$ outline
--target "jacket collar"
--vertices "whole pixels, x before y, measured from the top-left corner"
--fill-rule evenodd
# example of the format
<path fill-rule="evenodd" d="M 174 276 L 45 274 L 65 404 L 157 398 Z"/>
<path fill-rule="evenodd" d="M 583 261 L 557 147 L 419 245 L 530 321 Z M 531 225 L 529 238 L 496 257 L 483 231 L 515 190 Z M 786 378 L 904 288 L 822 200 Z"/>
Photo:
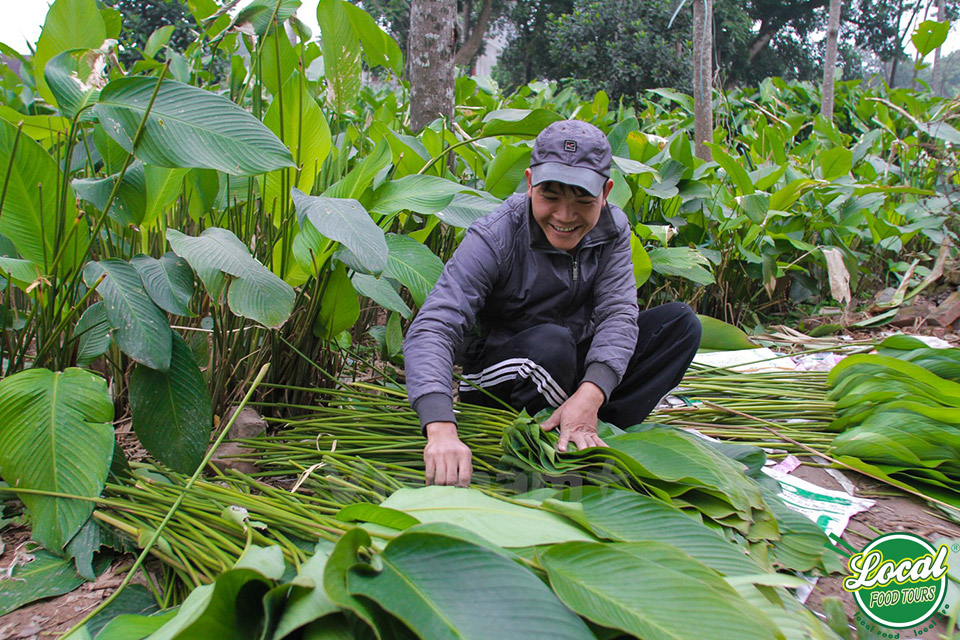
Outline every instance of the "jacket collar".
<path fill-rule="evenodd" d="M 602 244 L 616 238 L 618 234 L 615 222 L 609 208 L 609 204 L 603 205 L 597 224 L 581 240 L 576 248 L 576 252 L 582 248 Z M 531 201 L 527 196 L 526 201 L 527 220 L 529 231 L 531 248 L 549 251 L 560 251 L 550 244 L 540 226 L 533 216 Z"/>

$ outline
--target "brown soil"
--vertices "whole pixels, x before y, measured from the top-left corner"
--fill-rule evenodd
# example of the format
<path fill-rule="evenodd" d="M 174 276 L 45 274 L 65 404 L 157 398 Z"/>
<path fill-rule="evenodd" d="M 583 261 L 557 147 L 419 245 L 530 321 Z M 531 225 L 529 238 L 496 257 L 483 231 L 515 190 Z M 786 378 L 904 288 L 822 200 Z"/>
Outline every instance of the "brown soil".
<path fill-rule="evenodd" d="M 0 618 L 0 640 L 40 640 L 61 636 L 116 590 L 125 575 L 115 573 L 120 566 L 130 567 L 130 558 L 121 558 L 99 576 L 95 582 L 86 582 L 72 592 L 59 596 L 45 599 L 25 606 Z M 0 556 L 0 572 L 5 576 L 14 565 L 22 565 L 30 560 L 24 549 L 30 538 L 29 528 L 24 526 L 6 528 L 2 533 L 5 550 Z M 133 582 L 143 582 L 135 578 Z"/>

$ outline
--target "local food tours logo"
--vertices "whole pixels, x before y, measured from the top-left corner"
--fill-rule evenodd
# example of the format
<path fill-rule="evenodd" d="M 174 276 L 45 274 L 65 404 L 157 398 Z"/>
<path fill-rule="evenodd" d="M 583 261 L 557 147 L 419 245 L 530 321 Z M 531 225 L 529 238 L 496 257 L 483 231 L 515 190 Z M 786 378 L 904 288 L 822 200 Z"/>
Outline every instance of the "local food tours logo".
<path fill-rule="evenodd" d="M 843 589 L 852 594 L 860 610 L 870 621 L 858 619 L 862 626 L 869 629 L 871 621 L 886 628 L 895 630 L 915 627 L 931 619 L 943 605 L 947 592 L 948 557 L 951 549 L 946 545 L 935 547 L 920 537 L 909 533 L 892 533 L 877 537 L 860 551 L 848 556 L 849 575 L 843 581 Z M 852 552 L 857 551 L 835 536 L 830 536 Z"/>

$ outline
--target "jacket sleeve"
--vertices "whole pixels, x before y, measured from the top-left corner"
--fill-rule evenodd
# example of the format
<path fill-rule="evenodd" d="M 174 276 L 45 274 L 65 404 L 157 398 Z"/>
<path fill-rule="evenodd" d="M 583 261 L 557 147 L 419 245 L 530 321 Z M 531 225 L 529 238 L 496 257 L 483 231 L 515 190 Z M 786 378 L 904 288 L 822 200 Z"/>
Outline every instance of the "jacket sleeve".
<path fill-rule="evenodd" d="M 434 421 L 454 422 L 452 385 L 454 357 L 463 342 L 465 333 L 473 327 L 478 313 L 499 276 L 500 252 L 494 240 L 489 239 L 472 227 L 443 269 L 442 274 L 409 328 L 404 344 L 404 360 L 409 401 L 418 415 L 422 428 Z"/>
<path fill-rule="evenodd" d="M 592 382 L 602 389 L 607 399 L 622 379 L 637 344 L 638 330 L 637 320 L 638 314 L 637 296 L 632 264 L 632 253 L 630 245 L 630 229 L 623 226 L 612 251 L 598 275 L 593 288 L 595 301 L 592 319 L 595 327 L 595 333 L 585 360 L 585 371 L 582 381 Z"/>

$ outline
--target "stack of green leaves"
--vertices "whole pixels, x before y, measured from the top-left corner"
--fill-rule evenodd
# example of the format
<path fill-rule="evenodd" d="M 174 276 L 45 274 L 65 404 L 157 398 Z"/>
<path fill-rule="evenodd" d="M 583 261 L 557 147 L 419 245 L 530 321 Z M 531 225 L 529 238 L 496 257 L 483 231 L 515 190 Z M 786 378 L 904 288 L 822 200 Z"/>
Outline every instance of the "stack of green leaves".
<path fill-rule="evenodd" d="M 603 424 L 604 431 L 620 435 L 603 435 L 610 448 L 592 448 L 560 455 L 556 450 L 557 435 L 541 431 L 535 422 L 521 416 L 504 434 L 502 464 L 521 470 L 549 484 L 588 484 L 608 490 L 621 486 L 636 498 L 659 501 L 701 519 L 714 528 L 723 527 L 759 562 L 800 571 L 833 572 L 837 566 L 826 547 L 826 537 L 814 523 L 789 509 L 776 495 L 779 489 L 776 482 L 757 472 L 763 464 L 763 450 L 714 442 L 684 431 L 670 427 L 635 427 L 626 433 Z M 748 470 L 757 475 L 756 480 L 746 474 Z"/>
<path fill-rule="evenodd" d="M 898 335 L 881 343 L 879 354 L 849 356 L 835 367 L 827 380 L 833 387 L 828 397 L 836 401 L 838 417 L 830 427 L 841 432 L 834 440 L 831 451 L 839 460 L 954 507 L 960 506 L 960 414 L 960 382 L 953 381 L 960 364 L 960 349 L 930 349 L 915 339 Z"/>
<path fill-rule="evenodd" d="M 652 496 L 681 508 L 698 511 L 711 521 L 734 530 L 752 540 L 777 539 L 779 534 L 775 521 L 767 509 L 759 488 L 744 475 L 742 466 L 723 455 L 695 435 L 668 426 L 604 438 L 610 448 L 591 448 L 561 455 L 556 450 L 557 434 L 542 431 L 537 422 L 521 417 L 504 433 L 502 464 L 536 474 L 548 480 L 560 481 L 574 474 L 593 484 L 622 486 Z"/>

